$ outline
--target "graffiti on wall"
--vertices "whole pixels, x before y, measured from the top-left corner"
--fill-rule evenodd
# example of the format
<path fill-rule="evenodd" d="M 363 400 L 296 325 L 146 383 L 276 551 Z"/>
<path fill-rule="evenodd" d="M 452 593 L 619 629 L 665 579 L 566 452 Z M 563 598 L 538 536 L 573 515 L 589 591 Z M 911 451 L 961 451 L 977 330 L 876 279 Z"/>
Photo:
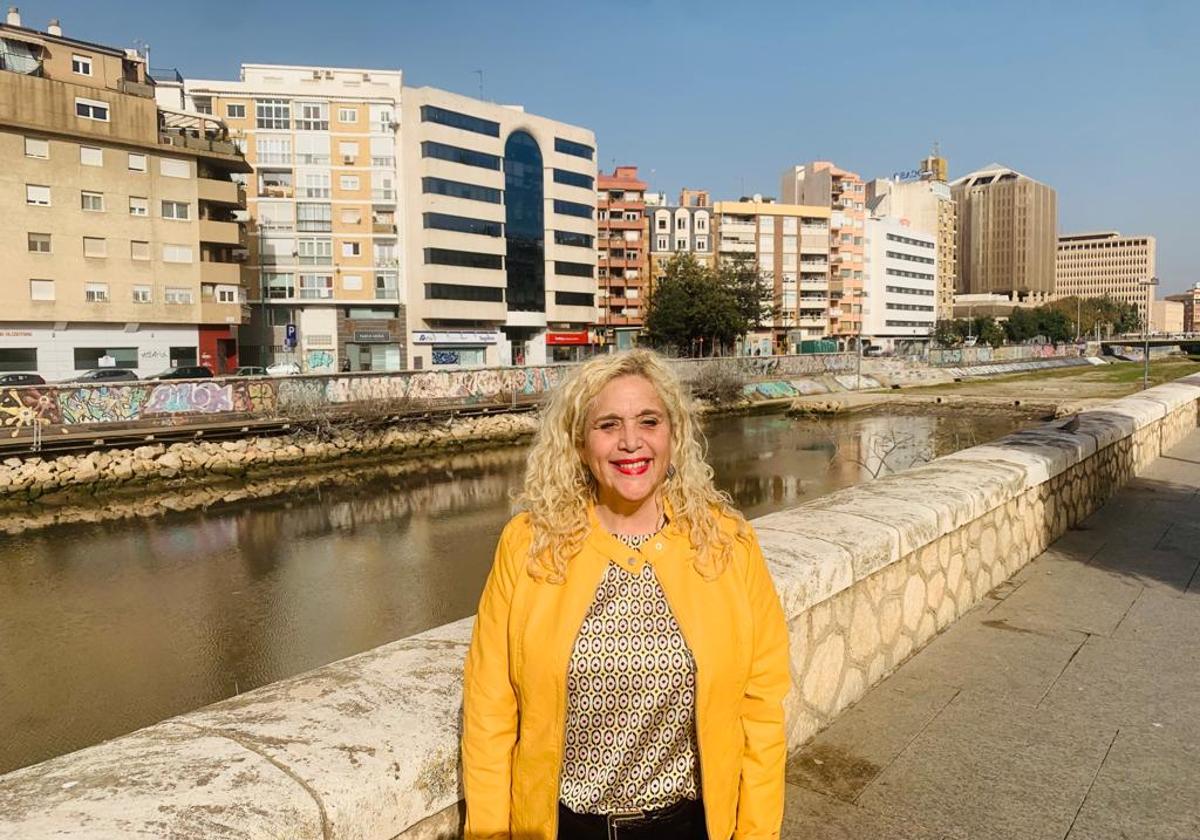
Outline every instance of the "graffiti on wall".
<path fill-rule="evenodd" d="M 61 422 L 67 425 L 112 422 L 130 422 L 138 420 L 150 397 L 150 388 L 144 385 L 110 385 L 95 387 L 66 388 L 57 391 L 57 396 Z"/>
<path fill-rule="evenodd" d="M 333 352 L 328 350 L 309 350 L 306 354 L 305 361 L 306 371 L 313 373 L 325 373 L 334 371 L 335 360 Z"/>
<path fill-rule="evenodd" d="M 144 409 L 145 415 L 187 413 L 211 414 L 216 413 L 226 413 L 234 411 L 233 385 L 204 382 L 180 382 L 155 385 Z"/>
<path fill-rule="evenodd" d="M 985 364 L 999 362 L 1014 362 L 1063 357 L 1078 357 L 1079 349 L 1074 345 L 1046 345 L 1016 345 L 993 348 L 987 345 L 978 345 L 970 347 L 936 349 L 929 351 L 929 363 L 935 366 L 951 366 Z"/>
<path fill-rule="evenodd" d="M 10 388 L 0 390 L 0 415 L 3 426 L 13 429 L 9 436 L 14 437 L 19 435 L 23 429 L 54 424 L 60 421 L 57 404 L 52 393 L 47 393 L 39 388 Z"/>

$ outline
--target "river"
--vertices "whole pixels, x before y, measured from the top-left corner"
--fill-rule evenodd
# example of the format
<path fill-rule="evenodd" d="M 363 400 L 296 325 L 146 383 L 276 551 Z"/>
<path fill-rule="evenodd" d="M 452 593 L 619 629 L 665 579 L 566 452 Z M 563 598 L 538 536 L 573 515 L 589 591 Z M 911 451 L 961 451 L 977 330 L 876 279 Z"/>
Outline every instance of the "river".
<path fill-rule="evenodd" d="M 435 471 L 383 477 L 259 501 L 103 524 L 59 526 L 3 538 L 0 562 L 0 773 L 88 745 L 473 613 L 499 532 L 510 514 L 509 492 L 521 481 L 525 458 L 523 446 L 443 458 Z M 778 414 L 710 418 L 705 424 L 718 486 L 730 492 L 748 518 L 787 508 L 880 473 L 995 438 L 1030 421 L 1009 415 L 860 415 L 823 421 L 797 420 Z"/>

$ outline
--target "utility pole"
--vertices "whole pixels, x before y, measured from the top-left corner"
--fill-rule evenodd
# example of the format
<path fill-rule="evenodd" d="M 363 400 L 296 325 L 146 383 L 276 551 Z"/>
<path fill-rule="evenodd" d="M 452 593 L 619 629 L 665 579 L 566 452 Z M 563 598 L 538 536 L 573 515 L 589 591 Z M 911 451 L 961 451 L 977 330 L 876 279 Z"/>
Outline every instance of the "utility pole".
<path fill-rule="evenodd" d="M 1157 277 L 1150 277 L 1136 281 L 1145 287 L 1145 296 L 1143 326 L 1144 363 L 1143 380 L 1143 390 L 1149 389 L 1150 352 L 1149 339 L 1150 291 L 1153 286 L 1157 285 L 1159 281 Z"/>

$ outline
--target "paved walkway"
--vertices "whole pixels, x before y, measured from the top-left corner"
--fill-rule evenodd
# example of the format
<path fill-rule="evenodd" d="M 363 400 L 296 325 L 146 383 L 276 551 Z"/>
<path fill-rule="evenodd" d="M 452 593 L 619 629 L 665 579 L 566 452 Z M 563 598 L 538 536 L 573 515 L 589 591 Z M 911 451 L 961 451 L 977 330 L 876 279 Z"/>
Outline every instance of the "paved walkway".
<path fill-rule="evenodd" d="M 874 838 L 881 840 L 1198 840 L 1200 833 L 1200 436 L 1198 430 L 1153 464 L 1150 469 L 875 688 L 789 761 L 785 837 L 807 840 Z"/>

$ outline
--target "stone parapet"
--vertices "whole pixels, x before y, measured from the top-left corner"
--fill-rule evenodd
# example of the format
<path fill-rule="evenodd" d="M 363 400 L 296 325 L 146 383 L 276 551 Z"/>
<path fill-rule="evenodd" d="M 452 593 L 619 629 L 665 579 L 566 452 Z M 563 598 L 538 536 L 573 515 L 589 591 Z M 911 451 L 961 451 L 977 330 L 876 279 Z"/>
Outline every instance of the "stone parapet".
<path fill-rule="evenodd" d="M 392 840 L 457 836 L 461 822 L 458 746 L 462 667 L 472 620 L 465 619 L 329 665 L 111 741 L 0 777 L 0 837 L 107 838 L 145 836 Z M 1098 407 L 1069 422 L 1029 430 L 754 521 L 789 620 L 794 687 L 787 701 L 789 746 L 795 749 L 929 640 L 1108 498 L 1114 491 L 1197 426 L 1200 374 Z"/>

